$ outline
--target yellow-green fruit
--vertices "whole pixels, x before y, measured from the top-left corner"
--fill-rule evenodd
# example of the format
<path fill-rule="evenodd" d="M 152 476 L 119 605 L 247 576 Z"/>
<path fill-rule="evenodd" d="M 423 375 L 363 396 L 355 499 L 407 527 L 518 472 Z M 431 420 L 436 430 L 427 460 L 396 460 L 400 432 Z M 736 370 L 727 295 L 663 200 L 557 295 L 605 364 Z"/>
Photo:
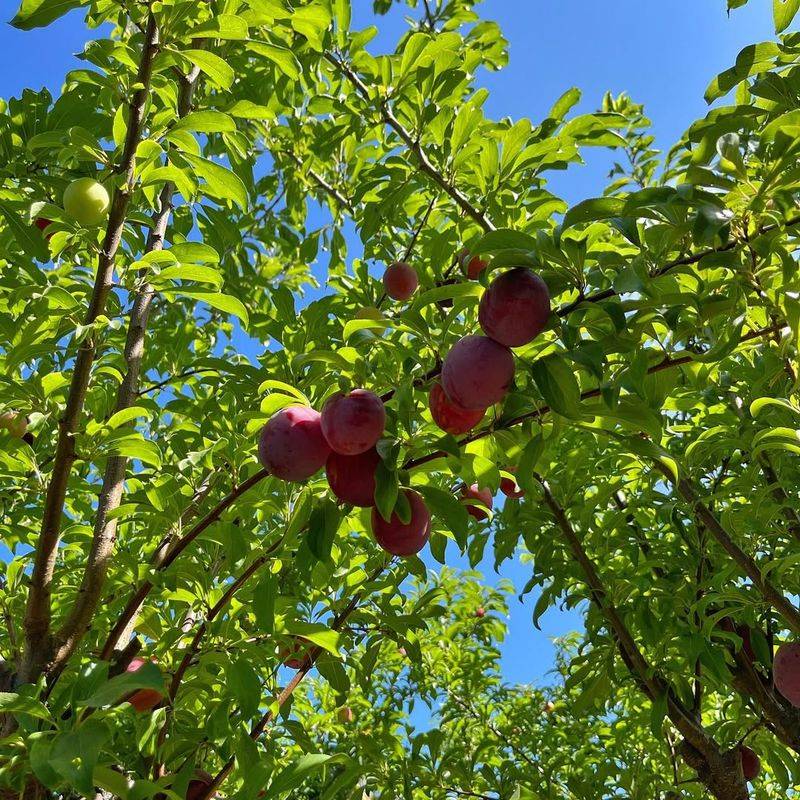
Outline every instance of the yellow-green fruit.
<path fill-rule="evenodd" d="M 8 411 L 0 414 L 0 429 L 6 429 L 12 437 L 21 438 L 27 433 L 27 422 L 26 417 L 13 411 Z"/>
<path fill-rule="evenodd" d="M 364 306 L 355 314 L 355 319 L 362 320 L 370 320 L 383 321 L 384 317 L 380 310 L 374 306 Z"/>
<path fill-rule="evenodd" d="M 91 178 L 86 177 L 73 180 L 67 187 L 63 196 L 63 202 L 64 208 L 68 215 L 85 227 L 93 227 L 99 225 L 106 217 L 110 203 L 109 194 L 103 185 Z"/>

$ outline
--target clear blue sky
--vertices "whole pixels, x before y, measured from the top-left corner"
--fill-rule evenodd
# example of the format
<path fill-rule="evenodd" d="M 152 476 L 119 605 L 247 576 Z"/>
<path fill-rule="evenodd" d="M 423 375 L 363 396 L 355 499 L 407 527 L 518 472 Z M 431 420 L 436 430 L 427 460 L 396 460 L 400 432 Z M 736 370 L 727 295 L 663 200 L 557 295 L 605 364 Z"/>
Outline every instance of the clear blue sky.
<path fill-rule="evenodd" d="M 724 0 L 500 0 L 486 0 L 479 9 L 483 17 L 498 20 L 510 42 L 511 65 L 499 73 L 481 73 L 478 80 L 492 91 L 485 110 L 490 116 L 541 119 L 562 93 L 574 85 L 583 91 L 582 112 L 595 109 L 606 90 L 627 92 L 637 101 L 645 104 L 661 147 L 666 150 L 690 123 L 705 114 L 704 88 L 712 77 L 732 64 L 740 48 L 773 37 L 770 0 L 755 0 L 727 17 Z M 73 57 L 93 35 L 83 27 L 81 15 L 73 12 L 47 29 L 23 33 L 5 24 L 0 29 L 0 97 L 16 96 L 25 87 L 47 86 L 56 95 L 66 71 L 81 64 Z M 523 605 L 513 604 L 509 637 L 504 652 L 504 672 L 508 681 L 531 682 L 539 680 L 550 667 L 553 652 L 548 638 L 575 628 L 580 622 L 574 613 L 549 612 L 542 620 L 543 633 L 535 631 L 529 622 L 535 596 Z M 612 158 L 602 151 L 591 151 L 587 165 L 552 175 L 550 188 L 572 203 L 601 193 Z M 402 7 L 380 21 L 381 35 L 369 45 L 374 53 L 393 48 L 409 9 Z M 354 28 L 372 23 L 368 0 L 354 0 Z M 520 588 L 528 578 L 528 570 L 513 564 L 503 571 Z M 484 565 L 484 571 L 491 576 L 491 565 Z M 10 1 L 5 16 L 13 14 Z"/>

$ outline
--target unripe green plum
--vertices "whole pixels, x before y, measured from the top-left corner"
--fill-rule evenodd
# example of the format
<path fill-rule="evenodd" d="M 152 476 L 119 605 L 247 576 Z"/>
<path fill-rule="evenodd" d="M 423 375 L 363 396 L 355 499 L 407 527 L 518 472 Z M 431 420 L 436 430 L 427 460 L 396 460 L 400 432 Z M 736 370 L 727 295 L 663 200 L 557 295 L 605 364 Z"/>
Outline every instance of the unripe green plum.
<path fill-rule="evenodd" d="M 102 184 L 89 177 L 83 177 L 72 181 L 67 187 L 63 195 L 63 203 L 66 213 L 84 227 L 96 227 L 106 219 L 110 204 L 110 198 L 108 192 Z"/>

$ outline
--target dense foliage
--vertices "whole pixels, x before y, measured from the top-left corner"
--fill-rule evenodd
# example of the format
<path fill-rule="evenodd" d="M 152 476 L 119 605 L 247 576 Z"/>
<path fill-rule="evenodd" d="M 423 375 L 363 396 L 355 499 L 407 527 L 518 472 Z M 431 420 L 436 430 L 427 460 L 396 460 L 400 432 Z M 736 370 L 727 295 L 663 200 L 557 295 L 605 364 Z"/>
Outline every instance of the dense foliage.
<path fill-rule="evenodd" d="M 580 91 L 568 88 L 542 121 L 487 118 L 481 74 L 506 64 L 506 41 L 496 24 L 479 18 L 476 0 L 409 0 L 409 26 L 392 54 L 374 55 L 375 27 L 352 30 L 350 0 L 233 0 L 120 3 L 113 0 L 24 0 L 13 22 L 20 29 L 40 27 L 77 8 L 97 34 L 56 98 L 30 89 L 0 106 L 0 528 L 5 556 L 0 567 L 0 789 L 4 796 L 236 797 L 392 798 L 768 798 L 792 796 L 800 771 L 800 674 L 774 669 L 777 649 L 800 636 L 797 362 L 800 310 L 797 262 L 800 172 L 800 34 L 787 32 L 800 2 L 773 0 L 777 39 L 748 47 L 707 89 L 711 109 L 666 155 L 656 151 L 643 108 L 625 96 L 606 96 L 595 113 L 576 114 Z M 258 447 L 260 431 L 275 413 L 299 404 L 321 410 L 330 396 L 359 386 L 380 395 L 386 414 L 370 511 L 335 502 L 323 471 L 299 483 L 279 480 Z M 552 688 L 505 686 L 498 661 L 508 586 L 490 590 L 472 574 L 432 573 L 418 556 L 392 557 L 373 538 L 381 519 L 406 524 L 412 511 L 411 486 L 433 515 L 428 549 L 434 559 L 521 559 L 531 577 L 520 593 L 537 592 L 533 624 L 552 605 L 584 610 L 585 633 L 561 644 Z M 465 435 L 444 434 L 427 407 L 448 352 L 460 339 L 507 324 L 477 311 L 488 286 L 511 267 L 532 269 L 546 284 L 552 308 L 542 332 L 513 345 L 514 384 Z M 547 174 L 579 164 L 587 147 L 613 148 L 617 158 L 608 186 L 572 208 L 548 190 Z M 409 293 L 380 279 L 387 264 L 408 261 L 420 284 Z M 503 480 L 525 493 L 486 513 Z M 376 25 L 392 0 L 375 0 Z M 473 255 L 489 264 L 469 279 Z"/>

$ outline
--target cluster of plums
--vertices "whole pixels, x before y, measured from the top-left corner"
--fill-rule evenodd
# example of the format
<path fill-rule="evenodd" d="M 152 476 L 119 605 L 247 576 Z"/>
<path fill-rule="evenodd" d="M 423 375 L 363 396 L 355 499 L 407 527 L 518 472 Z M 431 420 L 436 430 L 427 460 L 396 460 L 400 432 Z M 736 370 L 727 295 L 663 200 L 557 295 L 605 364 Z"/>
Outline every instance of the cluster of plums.
<path fill-rule="evenodd" d="M 262 430 L 259 443 L 259 459 L 271 475 L 286 481 L 304 481 L 324 467 L 331 490 L 340 501 L 359 507 L 372 507 L 372 531 L 381 548 L 394 555 L 411 556 L 421 551 L 430 537 L 430 514 L 421 496 L 411 489 L 403 490 L 410 509 L 410 519 L 404 523 L 395 511 L 387 521 L 375 508 L 376 473 L 381 461 L 376 446 L 384 431 L 386 415 L 382 400 L 370 390 L 356 389 L 346 393 L 338 392 L 327 400 L 321 413 L 307 406 L 294 405 L 282 409 L 272 416 Z"/>
<path fill-rule="evenodd" d="M 395 510 L 387 521 L 375 507 L 376 473 L 381 461 L 376 445 L 384 433 L 386 414 L 382 400 L 370 390 L 359 389 L 333 394 L 320 412 L 302 405 L 287 406 L 273 415 L 262 429 L 259 442 L 259 460 L 272 476 L 288 481 L 304 481 L 324 467 L 331 491 L 340 501 L 357 507 L 372 508 L 372 531 L 381 548 L 396 556 L 411 556 L 421 551 L 430 537 L 431 516 L 422 497 L 413 490 L 403 489 L 408 506 L 408 520 L 404 522 Z M 550 312 L 549 292 L 543 281 L 527 268 L 514 268 L 494 280 L 482 298 L 479 310 L 480 323 L 487 336 L 465 336 L 449 351 L 442 368 L 442 382 L 432 386 L 429 405 L 434 422 L 445 432 L 455 435 L 471 430 L 484 416 L 488 407 L 503 399 L 514 376 L 514 363 L 510 348 L 525 345 L 544 329 Z M 388 296 L 403 301 L 411 297 L 419 285 L 415 269 L 403 261 L 389 265 L 382 280 Z M 478 520 L 486 519 L 493 505 L 492 492 L 475 484 L 460 489 L 469 513 Z M 500 488 L 510 497 L 522 496 L 514 480 L 504 478 Z M 485 267 L 485 262 L 470 256 L 464 269 L 475 276 Z"/>

